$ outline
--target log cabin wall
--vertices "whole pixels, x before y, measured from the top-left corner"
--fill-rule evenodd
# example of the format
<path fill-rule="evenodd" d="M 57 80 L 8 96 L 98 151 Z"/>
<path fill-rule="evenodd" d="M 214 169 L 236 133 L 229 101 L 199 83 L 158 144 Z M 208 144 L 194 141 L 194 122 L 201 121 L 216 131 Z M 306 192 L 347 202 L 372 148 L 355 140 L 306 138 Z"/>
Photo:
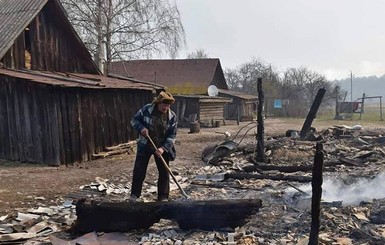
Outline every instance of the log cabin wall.
<path fill-rule="evenodd" d="M 27 80 L 6 76 L 0 76 L 0 135 L 0 158 L 16 161 L 35 163 L 43 163 L 54 166 L 90 160 L 92 155 L 108 146 L 126 142 L 135 139 L 136 135 L 130 123 L 131 117 L 145 104 L 153 98 L 152 91 L 129 89 L 96 89 L 74 88 L 63 88 L 31 82 Z"/>
<path fill-rule="evenodd" d="M 220 125 L 224 125 L 224 107 L 225 103 L 202 102 L 201 102 L 199 105 L 199 120 L 203 125 L 208 126 L 213 126 L 216 121 L 220 121 Z"/>
<path fill-rule="evenodd" d="M 194 121 L 198 119 L 199 102 L 199 98 L 188 98 L 181 96 L 176 96 L 178 95 L 174 96 L 176 100 L 176 103 L 172 105 L 171 109 L 175 112 L 178 118 L 178 125 L 184 127 L 189 126 L 190 121 Z"/>
<path fill-rule="evenodd" d="M 70 25 L 67 24 L 68 20 L 63 19 L 61 11 L 52 11 L 57 7 L 53 1 L 49 1 L 46 5 L 32 21 L 25 30 L 24 29 L 12 46 L 4 56 L 1 61 L 5 68 L 21 69 L 25 68 L 37 70 L 83 73 L 98 74 L 100 73 L 93 62 L 89 53 L 83 44 L 78 40 L 78 36 L 73 33 Z M 26 66 L 29 61 L 31 63 Z"/>
<path fill-rule="evenodd" d="M 228 103 L 230 104 L 225 105 L 225 119 L 234 120 L 247 121 L 251 121 L 256 115 L 256 102 L 251 100 L 250 100 L 233 99 L 233 103 Z"/>

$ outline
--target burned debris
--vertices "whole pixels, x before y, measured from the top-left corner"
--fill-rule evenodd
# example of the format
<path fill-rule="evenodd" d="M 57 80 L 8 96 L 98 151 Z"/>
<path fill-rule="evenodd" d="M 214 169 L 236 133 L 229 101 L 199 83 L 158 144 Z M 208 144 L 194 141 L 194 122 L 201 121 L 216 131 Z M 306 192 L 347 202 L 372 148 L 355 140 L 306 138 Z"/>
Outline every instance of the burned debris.
<path fill-rule="evenodd" d="M 83 198 L 89 199 L 77 207 L 80 212 L 76 212 L 73 204 L 59 217 L 40 214 L 38 219 L 20 227 L 15 215 L 1 219 L 1 238 L 3 243 L 33 241 L 58 242 L 76 238 L 80 235 L 62 235 L 63 231 L 68 231 L 69 225 L 65 222 L 72 223 L 76 219 L 82 234 L 88 232 L 83 239 L 103 240 L 114 239 L 111 234 L 121 234 L 123 239 L 141 244 L 154 244 L 167 241 L 171 244 L 209 244 L 224 244 L 230 241 L 240 244 L 269 244 L 273 243 L 294 244 L 307 244 L 310 238 L 312 193 L 310 185 L 317 142 L 284 135 L 266 135 L 265 148 L 266 163 L 255 161 L 255 135 L 245 135 L 238 133 L 237 138 L 226 137 L 236 143 L 235 147 L 222 156 L 204 166 L 190 169 L 184 166 L 173 166 L 173 171 L 183 173 L 183 177 L 176 173 L 175 176 L 192 199 L 183 201 L 176 185 L 171 185 L 172 194 L 170 203 L 155 203 L 151 197 L 156 190 L 156 183 L 146 182 L 144 188 L 143 203 L 129 203 L 125 201 L 129 193 L 130 186 L 125 172 L 118 178 L 110 180 L 99 178 L 75 193 L 70 194 L 66 197 L 77 201 Z M 385 235 L 385 223 L 384 219 L 385 201 L 379 189 L 375 195 L 367 190 L 382 188 L 384 176 L 384 134 L 383 129 L 360 127 L 360 130 L 336 125 L 319 131 L 311 130 L 312 134 L 322 136 L 324 159 L 322 193 L 319 216 L 320 220 L 318 239 L 319 244 L 383 244 Z M 106 206 L 118 206 L 123 204 L 125 212 L 137 206 L 143 209 L 147 206 L 157 207 L 162 216 L 143 215 L 135 219 L 136 226 L 150 217 L 157 218 L 145 225 L 146 229 L 127 229 L 128 223 L 119 223 L 119 218 L 129 223 L 124 215 L 116 215 L 116 224 L 121 224 L 121 233 L 109 233 L 113 227 L 106 221 L 102 223 L 102 208 Z M 224 222 L 209 223 L 209 216 L 195 218 L 203 223 L 194 223 L 192 218 L 199 205 L 206 203 L 205 208 L 214 207 L 217 200 L 239 204 L 249 200 L 255 203 L 244 210 L 254 212 L 229 218 Z M 44 220 L 51 224 L 52 220 L 59 222 L 56 226 L 38 235 L 31 235 L 27 230 Z M 102 225 L 96 234 L 92 225 Z M 337 133 L 341 127 L 346 128 L 343 134 Z M 40 211 L 47 211 L 50 207 L 41 207 Z M 352 194 L 358 198 L 353 202 Z M 233 212 L 241 211 L 241 206 Z M 255 128 L 255 123 L 248 126 Z M 185 206 L 192 209 L 186 211 Z M 258 201 L 263 201 L 260 207 Z M 230 214 L 224 212 L 224 217 Z M 305 181 L 298 181 L 302 177 Z M 217 224 L 222 224 L 218 229 Z"/>
<path fill-rule="evenodd" d="M 380 129 L 365 129 L 358 125 L 351 127 L 337 125 L 318 132 L 313 128 L 307 136 L 316 135 L 324 146 L 324 164 L 323 171 L 327 182 L 323 190 L 320 214 L 320 229 L 319 244 L 351 244 L 357 242 L 367 242 L 371 244 L 381 244 L 384 240 L 384 222 L 379 219 L 383 211 L 384 195 L 372 195 L 368 193 L 355 203 L 350 203 L 343 194 L 335 195 L 331 200 L 329 193 L 339 188 L 335 182 L 340 181 L 346 184 L 340 191 L 345 190 L 345 193 L 353 191 L 359 192 L 357 185 L 364 189 L 374 188 L 367 183 L 379 179 L 383 179 L 384 167 L 384 143 L 383 139 L 384 131 Z M 264 206 L 256 215 L 258 219 L 269 220 L 269 225 L 258 225 L 252 229 L 260 236 L 274 238 L 261 231 L 272 231 L 277 238 L 278 233 L 288 238 L 282 240 L 296 244 L 309 240 L 310 226 L 311 194 L 309 185 L 300 186 L 295 182 L 291 182 L 300 178 L 308 178 L 307 182 L 311 181 L 315 174 L 312 159 L 316 153 L 316 141 L 303 140 L 290 134 L 281 136 L 267 137 L 265 150 L 266 162 L 259 162 L 255 160 L 254 156 L 255 143 L 250 143 L 246 146 L 240 146 L 227 155 L 216 161 L 215 166 L 218 170 L 206 175 L 199 175 L 197 181 L 209 181 L 218 186 L 225 186 L 214 181 L 220 180 L 233 188 L 238 188 L 229 182 L 242 182 L 244 187 L 251 183 L 265 182 L 265 186 L 261 190 L 259 197 L 264 201 Z M 384 184 L 378 180 L 376 182 L 378 193 Z M 268 212 L 282 214 L 281 218 L 271 216 Z M 290 220 L 300 214 L 301 221 Z M 282 224 L 282 217 L 286 228 L 280 231 Z M 281 180 L 273 185 L 269 180 Z M 289 229 L 289 224 L 299 227 Z M 345 128 L 343 134 L 339 133 L 341 128 Z M 341 225 L 347 223 L 353 224 L 351 226 Z M 256 188 L 256 183 L 251 187 Z M 268 189 L 272 189 L 270 195 Z M 303 240 L 299 238 L 301 233 Z M 279 210 L 284 207 L 285 211 Z M 290 210 L 295 211 L 292 215 Z M 291 176 L 291 180 L 286 177 Z M 303 224 L 307 224 L 306 228 Z"/>

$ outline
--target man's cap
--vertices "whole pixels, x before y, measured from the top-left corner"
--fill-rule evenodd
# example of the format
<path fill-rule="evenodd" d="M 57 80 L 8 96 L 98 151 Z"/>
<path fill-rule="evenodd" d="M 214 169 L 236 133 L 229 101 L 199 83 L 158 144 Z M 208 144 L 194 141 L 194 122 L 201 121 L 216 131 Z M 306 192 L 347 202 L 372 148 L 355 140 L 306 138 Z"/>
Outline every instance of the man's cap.
<path fill-rule="evenodd" d="M 176 101 L 175 100 L 171 93 L 166 92 L 162 91 L 163 92 L 160 92 L 158 96 L 151 102 L 154 104 L 164 103 L 167 104 L 172 104 Z"/>

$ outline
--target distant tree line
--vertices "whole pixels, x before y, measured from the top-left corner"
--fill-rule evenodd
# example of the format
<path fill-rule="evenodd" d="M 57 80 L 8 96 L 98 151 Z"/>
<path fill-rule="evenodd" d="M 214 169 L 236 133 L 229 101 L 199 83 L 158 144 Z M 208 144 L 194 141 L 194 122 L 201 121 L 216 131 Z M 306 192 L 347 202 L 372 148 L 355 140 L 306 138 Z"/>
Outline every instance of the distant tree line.
<path fill-rule="evenodd" d="M 326 92 L 320 108 L 327 108 L 335 105 L 337 97 L 341 100 L 341 93 L 338 94 L 336 88 L 337 84 L 327 80 L 324 76 L 316 72 L 310 70 L 304 67 L 296 68 L 289 68 L 281 72 L 276 69 L 269 64 L 258 59 L 254 59 L 241 65 L 234 69 L 225 69 L 225 75 L 228 85 L 231 90 L 257 95 L 257 79 L 262 78 L 265 97 L 265 111 L 276 116 L 302 117 L 307 115 L 309 108 L 310 108 L 317 93 L 320 88 L 325 88 Z M 283 108 L 274 108 L 274 100 L 280 100 Z"/>

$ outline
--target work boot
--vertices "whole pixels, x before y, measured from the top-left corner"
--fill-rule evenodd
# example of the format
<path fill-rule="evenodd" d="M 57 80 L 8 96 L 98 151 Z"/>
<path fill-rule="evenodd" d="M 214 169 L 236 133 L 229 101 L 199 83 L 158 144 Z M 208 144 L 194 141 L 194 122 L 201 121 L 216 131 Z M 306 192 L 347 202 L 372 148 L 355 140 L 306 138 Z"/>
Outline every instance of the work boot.
<path fill-rule="evenodd" d="M 129 201 L 132 202 L 137 202 L 141 200 L 135 195 L 131 194 L 129 198 Z"/>

